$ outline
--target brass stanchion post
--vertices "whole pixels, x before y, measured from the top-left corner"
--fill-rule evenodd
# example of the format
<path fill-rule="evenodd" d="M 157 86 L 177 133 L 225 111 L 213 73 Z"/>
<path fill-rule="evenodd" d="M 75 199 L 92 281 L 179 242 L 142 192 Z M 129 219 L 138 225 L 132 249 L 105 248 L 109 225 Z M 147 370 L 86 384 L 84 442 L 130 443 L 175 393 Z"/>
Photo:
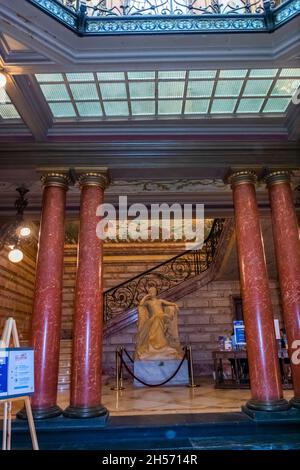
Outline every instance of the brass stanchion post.
<path fill-rule="evenodd" d="M 120 347 L 119 354 L 120 365 L 119 372 L 120 370 L 119 383 L 119 390 L 123 390 L 126 388 L 123 385 L 123 352 L 124 347 Z"/>
<path fill-rule="evenodd" d="M 119 362 L 120 364 L 119 355 L 119 347 L 117 347 L 115 352 L 115 356 L 116 372 L 116 383 L 115 387 L 111 387 L 111 390 L 119 390 Z"/>
<path fill-rule="evenodd" d="M 192 354 L 192 350 L 191 346 L 187 346 L 187 350 L 186 348 L 188 361 L 189 376 L 190 382 L 187 386 L 191 388 L 195 388 L 200 386 L 196 384 L 195 385 L 194 379 L 193 360 Z"/>
<path fill-rule="evenodd" d="M 119 391 L 124 389 L 123 384 L 122 362 L 121 358 L 122 356 L 122 352 L 123 348 L 121 347 L 117 347 L 115 354 L 116 366 L 116 383 L 115 387 L 111 387 L 111 390 Z"/>

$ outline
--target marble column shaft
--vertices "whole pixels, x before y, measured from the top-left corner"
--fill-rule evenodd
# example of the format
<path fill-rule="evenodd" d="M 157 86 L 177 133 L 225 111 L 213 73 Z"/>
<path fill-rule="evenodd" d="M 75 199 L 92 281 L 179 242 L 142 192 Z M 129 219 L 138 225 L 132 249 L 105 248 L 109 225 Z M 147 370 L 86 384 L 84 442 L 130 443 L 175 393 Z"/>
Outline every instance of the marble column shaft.
<path fill-rule="evenodd" d="M 275 335 L 272 306 L 263 244 L 256 198 L 255 186 L 256 176 L 252 171 L 236 172 L 231 176 L 235 213 L 236 233 L 244 316 L 251 386 L 251 399 L 246 406 L 258 410 L 268 410 L 285 408 L 287 404 L 282 398 L 282 389 L 277 346 Z"/>
<path fill-rule="evenodd" d="M 272 213 L 272 224 L 274 241 L 281 294 L 284 320 L 288 341 L 292 372 L 294 391 L 295 396 L 292 402 L 300 407 L 300 364 L 297 364 L 292 361 L 293 345 L 294 341 L 300 340 L 300 248 L 299 229 L 294 204 L 289 172 L 280 171 L 269 173 L 266 178 L 267 182 Z"/>
<path fill-rule="evenodd" d="M 56 404 L 59 360 L 62 298 L 64 251 L 64 229 L 66 198 L 66 192 L 68 185 L 68 178 L 62 174 L 49 174 L 42 178 L 44 184 L 42 209 L 37 260 L 32 323 L 32 333 L 31 342 L 35 352 L 35 392 L 32 398 L 32 408 L 36 418 L 54 417 L 62 412 Z"/>
<path fill-rule="evenodd" d="M 102 349 L 103 319 L 102 274 L 102 241 L 97 237 L 96 230 L 99 218 L 96 214 L 97 208 L 102 202 L 106 178 L 100 174 L 83 174 L 80 178 L 81 191 L 80 222 L 77 275 L 76 280 L 74 325 L 72 369 L 70 406 L 64 412 L 65 416 L 85 418 L 106 415 L 107 411 L 101 404 Z"/>

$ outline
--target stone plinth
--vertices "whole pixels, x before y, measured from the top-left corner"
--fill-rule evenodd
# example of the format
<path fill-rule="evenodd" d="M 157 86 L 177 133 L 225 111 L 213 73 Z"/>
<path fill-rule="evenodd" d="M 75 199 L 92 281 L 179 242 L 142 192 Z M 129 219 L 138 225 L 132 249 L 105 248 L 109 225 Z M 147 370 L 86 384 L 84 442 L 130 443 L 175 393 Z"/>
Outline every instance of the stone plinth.
<path fill-rule="evenodd" d="M 134 375 L 143 381 L 148 384 L 159 384 L 163 382 L 171 376 L 175 372 L 179 365 L 181 361 L 179 360 L 136 360 L 134 363 Z M 189 384 L 188 363 L 186 359 L 182 365 L 176 376 L 170 381 L 163 386 L 185 385 Z M 140 387 L 145 386 L 134 379 L 134 385 Z"/>

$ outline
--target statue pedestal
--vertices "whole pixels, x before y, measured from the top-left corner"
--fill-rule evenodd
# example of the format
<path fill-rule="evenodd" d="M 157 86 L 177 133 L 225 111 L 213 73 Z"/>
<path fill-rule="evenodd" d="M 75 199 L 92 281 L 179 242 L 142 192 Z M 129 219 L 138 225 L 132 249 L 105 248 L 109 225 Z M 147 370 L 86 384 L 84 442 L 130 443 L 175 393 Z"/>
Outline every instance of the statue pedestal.
<path fill-rule="evenodd" d="M 134 360 L 134 375 L 148 384 L 158 384 L 165 381 L 167 379 L 174 373 L 180 364 L 181 360 L 171 359 L 161 360 Z M 186 359 L 182 365 L 180 369 L 173 379 L 166 383 L 164 386 L 185 385 L 189 384 L 188 363 Z M 144 385 L 134 379 L 134 386 L 143 387 Z"/>

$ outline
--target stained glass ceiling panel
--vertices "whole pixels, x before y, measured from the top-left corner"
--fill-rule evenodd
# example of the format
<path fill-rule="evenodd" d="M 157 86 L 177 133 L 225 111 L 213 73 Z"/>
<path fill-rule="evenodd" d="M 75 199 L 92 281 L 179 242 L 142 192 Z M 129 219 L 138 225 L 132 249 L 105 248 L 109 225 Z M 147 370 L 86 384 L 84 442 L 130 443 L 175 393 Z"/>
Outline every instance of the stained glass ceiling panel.
<path fill-rule="evenodd" d="M 73 104 L 70 102 L 65 102 L 61 103 L 49 103 L 50 108 L 54 116 L 58 118 L 67 117 L 76 117 L 76 113 Z"/>
<path fill-rule="evenodd" d="M 214 84 L 215 82 L 211 80 L 192 80 L 190 79 L 188 83 L 187 93 L 187 97 L 210 97 L 212 93 Z"/>
<path fill-rule="evenodd" d="M 272 83 L 272 79 L 259 79 L 255 80 L 253 79 L 249 79 L 246 84 L 244 91 L 244 96 L 265 96 L 268 92 Z"/>
<path fill-rule="evenodd" d="M 130 95 L 131 99 L 142 98 L 150 98 L 154 99 L 155 95 L 155 83 L 154 81 L 148 82 L 130 82 L 129 85 Z"/>
<path fill-rule="evenodd" d="M 281 96 L 286 95 L 284 96 L 289 96 L 294 93 L 297 89 L 299 85 L 299 80 L 283 79 L 278 79 L 276 82 L 272 92 L 272 95 Z"/>
<path fill-rule="evenodd" d="M 187 100 L 185 104 L 185 114 L 206 114 L 208 111 L 209 104 L 209 100 L 207 99 L 195 99 L 193 100 Z"/>
<path fill-rule="evenodd" d="M 233 96 L 234 97 L 239 96 L 241 88 L 243 84 L 243 80 L 219 80 L 216 88 L 215 95 L 216 96 L 220 97 L 225 96 L 225 97 L 229 96 Z"/>
<path fill-rule="evenodd" d="M 100 87 L 103 100 L 108 100 L 125 99 L 127 98 L 126 87 L 124 82 L 119 82 L 117 83 L 102 83 Z"/>
<path fill-rule="evenodd" d="M 99 102 L 76 102 L 76 106 L 80 117 L 91 117 L 102 116 L 103 114 L 101 106 Z"/>
<path fill-rule="evenodd" d="M 237 108 L 237 113 L 259 113 L 261 109 L 264 102 L 264 98 L 242 98 L 239 103 L 238 110 Z"/>
<path fill-rule="evenodd" d="M 158 92 L 159 98 L 181 98 L 183 97 L 184 89 L 185 82 L 184 81 L 178 82 L 180 81 L 166 82 L 160 81 L 158 84 Z"/>
<path fill-rule="evenodd" d="M 16 120 L 16 119 L 20 120 L 21 118 L 13 103 L 12 103 L 10 98 L 4 88 L 0 88 L 0 122 L 3 120 L 12 120 L 12 119 Z"/>
<path fill-rule="evenodd" d="M 146 101 L 132 101 L 131 106 L 133 116 L 134 115 L 142 115 L 140 116 L 147 115 L 154 115 L 155 113 L 155 101 L 150 101 L 152 100 Z"/>
<path fill-rule="evenodd" d="M 231 99 L 214 99 L 212 105 L 211 113 L 214 114 L 224 114 L 233 113 L 235 107 L 237 102 L 237 100 L 233 98 L 229 98 Z"/>
<path fill-rule="evenodd" d="M 63 80 L 63 75 L 59 73 L 54 73 L 56 74 L 36 74 L 36 76 L 37 80 L 41 83 L 54 82 L 62 82 Z"/>
<path fill-rule="evenodd" d="M 87 81 L 89 82 L 93 82 L 94 78 L 93 73 L 67 73 L 66 75 L 69 82 L 83 82 Z"/>
<path fill-rule="evenodd" d="M 88 119 L 92 120 L 119 119 L 165 119 L 168 115 L 172 118 L 200 119 L 206 116 L 225 117 L 236 115 L 254 117 L 266 115 L 283 115 L 286 111 L 293 95 L 300 85 L 300 68 L 279 69 L 205 70 L 141 71 L 113 72 L 37 74 L 36 78 L 55 119 Z M 12 112 L 7 108 L 1 112 L 7 116 Z"/>
<path fill-rule="evenodd" d="M 219 73 L 220 78 L 232 78 L 230 79 L 237 78 L 243 78 L 246 76 L 247 72 L 247 70 L 220 70 L 220 75 Z"/>
<path fill-rule="evenodd" d="M 136 72 L 128 72 L 128 79 L 131 80 L 148 80 L 155 79 L 155 71 L 146 72 L 140 71 Z"/>
<path fill-rule="evenodd" d="M 269 98 L 264 108 L 264 112 L 267 113 L 278 112 L 280 113 L 285 112 L 290 100 L 287 98 Z"/>
<path fill-rule="evenodd" d="M 249 77 L 251 78 L 255 77 L 254 78 L 274 77 L 276 75 L 277 71 L 277 69 L 252 69 L 249 74 Z"/>
<path fill-rule="evenodd" d="M 47 101 L 65 101 L 69 99 L 69 96 L 67 88 L 64 84 L 42 84 L 41 87 L 43 93 Z"/>

